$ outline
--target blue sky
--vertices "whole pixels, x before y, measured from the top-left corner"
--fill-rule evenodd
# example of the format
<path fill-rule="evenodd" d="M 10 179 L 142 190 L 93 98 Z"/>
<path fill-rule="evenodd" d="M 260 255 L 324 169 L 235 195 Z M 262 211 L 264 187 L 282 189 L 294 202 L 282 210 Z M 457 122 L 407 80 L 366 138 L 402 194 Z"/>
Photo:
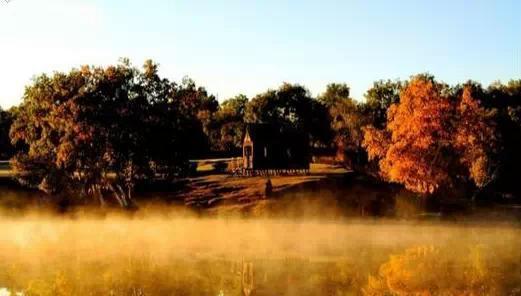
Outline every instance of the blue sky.
<path fill-rule="evenodd" d="M 151 58 L 160 63 L 160 74 L 177 81 L 187 74 L 222 100 L 240 93 L 252 96 L 269 88 L 276 88 L 283 82 L 302 83 L 315 95 L 323 91 L 328 82 L 344 82 L 351 86 L 353 98 L 362 99 L 365 91 L 378 79 L 406 79 L 414 73 L 430 72 L 439 79 L 451 84 L 471 79 L 479 81 L 486 85 L 495 80 L 521 79 L 521 0 L 489 1 L 328 1 L 290 1 L 276 0 L 254 1 L 92 0 L 11 0 L 10 4 L 0 4 L 0 104 L 4 109 L 19 103 L 25 86 L 35 74 L 57 70 L 63 71 L 84 64 L 104 65 L 117 62 L 119 57 L 129 57 L 135 65 L 141 65 L 145 59 Z"/>

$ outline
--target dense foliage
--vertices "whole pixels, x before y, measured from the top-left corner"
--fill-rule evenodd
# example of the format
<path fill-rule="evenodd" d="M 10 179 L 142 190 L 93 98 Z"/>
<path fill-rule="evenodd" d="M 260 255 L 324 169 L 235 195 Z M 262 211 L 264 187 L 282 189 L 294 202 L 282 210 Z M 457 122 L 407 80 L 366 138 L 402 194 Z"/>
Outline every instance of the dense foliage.
<path fill-rule="evenodd" d="M 156 65 L 150 61 L 146 62 L 142 71 L 130 66 L 127 60 L 116 66 L 102 67 L 84 67 L 65 73 L 56 73 L 52 76 L 41 75 L 27 88 L 16 118 L 11 128 L 11 136 L 13 143 L 23 142 L 27 146 L 10 161 L 20 183 L 37 188 L 49 193 L 76 192 L 83 196 L 93 196 L 104 202 L 103 196 L 109 193 L 123 206 L 129 206 L 133 188 L 137 182 L 158 177 L 167 179 L 183 175 L 188 167 L 188 160 L 203 128 L 198 117 L 205 109 L 208 99 L 203 89 L 196 89 L 193 83 L 177 85 L 159 77 Z"/>
<path fill-rule="evenodd" d="M 0 159 L 4 160 L 11 158 L 16 151 L 16 148 L 12 144 L 9 135 L 10 127 L 11 127 L 16 110 L 14 107 L 11 111 L 2 110 L 0 107 Z"/>
<path fill-rule="evenodd" d="M 328 145 L 331 135 L 327 108 L 317 100 L 311 97 L 310 93 L 302 86 L 284 83 L 278 90 L 270 90 L 255 97 L 249 102 L 246 108 L 245 121 L 253 123 L 267 123 L 290 127 L 304 132 L 310 136 L 311 143 L 314 145 Z"/>
<path fill-rule="evenodd" d="M 108 194 L 113 194 L 121 204 L 126 205 L 136 183 L 159 178 L 169 180 L 186 174 L 189 159 L 216 156 L 240 156 L 245 127 L 249 123 L 267 123 L 300 130 L 308 134 L 313 151 L 318 154 L 328 153 L 338 162 L 353 169 L 380 176 L 384 180 L 401 184 L 415 192 L 430 194 L 460 186 L 467 192 L 486 190 L 498 193 L 519 194 L 520 176 L 514 173 L 521 163 L 521 80 L 513 80 L 506 84 L 494 83 L 485 89 L 478 83 L 471 81 L 455 86 L 444 84 L 428 74 L 413 75 L 409 81 L 378 80 L 366 93 L 364 102 L 351 98 L 349 85 L 342 83 L 330 83 L 324 92 L 315 98 L 302 85 L 286 83 L 250 98 L 241 95 L 219 102 L 203 88 L 187 77 L 178 84 L 158 76 L 157 64 L 147 60 L 142 70 L 133 67 L 124 59 L 119 65 L 106 67 L 84 67 L 65 73 L 38 76 L 26 89 L 21 106 L 0 112 L 0 143 L 2 159 L 13 157 L 11 162 L 19 182 L 52 193 L 72 190 L 81 192 L 83 196 L 94 196 L 101 200 Z"/>
<path fill-rule="evenodd" d="M 245 127 L 244 117 L 246 110 L 246 106 L 248 102 L 248 98 L 244 95 L 239 95 L 235 97 L 224 101 L 220 105 L 218 110 L 215 114 L 215 116 L 210 128 L 210 141 L 214 150 L 222 151 L 234 154 L 238 154 L 242 147 L 242 140 Z"/>
<path fill-rule="evenodd" d="M 364 143 L 370 159 L 379 159 L 380 169 L 383 176 L 391 181 L 404 184 L 408 189 L 423 193 L 433 193 L 441 187 L 453 185 L 457 179 L 464 182 L 471 179 L 477 186 L 483 186 L 488 182 L 489 156 L 493 150 L 495 137 L 494 125 L 487 113 L 472 96 L 470 88 L 465 87 L 460 97 L 451 97 L 447 92 L 446 86 L 436 82 L 432 77 L 418 76 L 412 79 L 400 94 L 400 102 L 391 105 L 388 112 L 386 129 L 366 128 Z"/>

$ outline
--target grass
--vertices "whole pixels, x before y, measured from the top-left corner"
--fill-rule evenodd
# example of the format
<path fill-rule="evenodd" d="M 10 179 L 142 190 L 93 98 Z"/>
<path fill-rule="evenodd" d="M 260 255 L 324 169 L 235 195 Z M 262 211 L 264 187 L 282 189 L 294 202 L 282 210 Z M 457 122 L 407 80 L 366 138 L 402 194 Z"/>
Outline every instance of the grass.
<path fill-rule="evenodd" d="M 13 173 L 10 167 L 9 162 L 5 161 L 0 161 L 0 178 L 3 177 L 11 177 Z"/>
<path fill-rule="evenodd" d="M 208 159 L 197 162 L 197 172 L 201 175 L 187 179 L 189 186 L 175 198 L 184 200 L 189 204 L 203 204 L 208 207 L 226 200 L 227 203 L 233 203 L 259 200 L 265 197 L 265 191 L 266 177 L 232 177 L 229 173 L 216 171 L 214 167 L 216 163 L 213 159 Z M 344 168 L 336 166 L 324 164 L 311 164 L 309 175 L 275 176 L 270 177 L 273 187 L 273 191 L 276 193 L 301 184 L 320 181 L 328 176 L 345 174 L 347 172 Z M 8 178 L 14 176 L 7 162 L 0 164 L 0 178 Z"/>
<path fill-rule="evenodd" d="M 264 176 L 246 177 L 242 177 L 232 176 L 226 173 L 209 173 L 196 177 L 190 178 L 188 183 L 189 185 L 177 198 L 185 200 L 188 205 L 197 205 L 207 207 L 211 207 L 216 205 L 220 205 L 220 210 L 226 210 L 226 207 L 233 209 L 250 205 L 266 198 L 265 193 L 265 188 L 268 177 Z M 327 164 L 311 164 L 310 169 L 310 174 L 272 176 L 269 177 L 273 187 L 273 194 L 276 195 L 280 193 L 302 185 L 311 183 L 318 182 L 332 176 L 340 176 L 346 174 L 348 171 L 341 167 Z M 207 172 L 207 165 L 203 163 L 203 168 L 198 171 L 202 172 Z"/>

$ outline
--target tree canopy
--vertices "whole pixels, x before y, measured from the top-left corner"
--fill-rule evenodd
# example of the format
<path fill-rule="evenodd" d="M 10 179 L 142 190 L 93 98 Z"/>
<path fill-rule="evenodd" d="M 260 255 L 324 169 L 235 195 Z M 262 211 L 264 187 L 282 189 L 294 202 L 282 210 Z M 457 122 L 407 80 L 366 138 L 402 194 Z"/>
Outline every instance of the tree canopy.
<path fill-rule="evenodd" d="M 350 88 L 344 83 L 331 83 L 326 86 L 326 91 L 317 98 L 325 107 L 329 108 L 333 106 L 342 101 L 350 99 Z"/>
<path fill-rule="evenodd" d="M 379 80 L 374 82 L 372 87 L 365 93 L 365 108 L 371 118 L 372 124 L 376 127 L 383 128 L 387 121 L 387 112 L 390 106 L 399 102 L 400 98 L 400 92 L 403 86 L 403 82 L 399 81 L 383 80 Z"/>
<path fill-rule="evenodd" d="M 157 65 L 148 60 L 142 71 L 131 66 L 127 60 L 119 64 L 103 68 L 86 66 L 66 73 L 56 73 L 52 76 L 40 75 L 26 89 L 18 115 L 11 128 L 11 136 L 13 143 L 23 142 L 28 148 L 19 152 L 11 161 L 19 182 L 50 193 L 65 192 L 74 192 L 84 196 L 95 196 L 103 203 L 103 196 L 110 192 L 122 206 L 128 206 L 136 182 L 154 178 L 159 175 L 164 178 L 171 178 L 184 174 L 188 167 L 188 160 L 193 142 L 202 126 L 196 117 L 197 104 L 207 102 L 203 89 L 195 89 L 192 83 L 177 85 L 159 77 L 157 73 Z"/>
<path fill-rule="evenodd" d="M 381 173 L 388 180 L 404 184 L 408 189 L 422 193 L 433 193 L 441 187 L 451 186 L 456 179 L 465 180 L 470 179 L 478 186 L 484 186 L 489 175 L 489 153 L 494 147 L 494 126 L 487 113 L 472 96 L 470 88 L 466 88 L 460 97 L 452 98 L 447 95 L 447 86 L 435 81 L 434 78 L 420 75 L 412 78 L 400 94 L 400 102 L 391 105 L 388 112 L 386 129 L 366 128 L 364 144 L 371 159 L 379 159 Z"/>
<path fill-rule="evenodd" d="M 257 123 L 268 123 L 286 126 L 302 131 L 311 137 L 311 142 L 315 144 L 324 144 L 330 141 L 331 135 L 328 111 L 326 107 L 317 100 L 311 97 L 309 91 L 302 86 L 284 83 L 278 90 L 270 90 L 255 97 L 250 101 L 246 108 L 245 118 L 246 122 Z"/>
<path fill-rule="evenodd" d="M 248 102 L 248 98 L 244 95 L 239 95 L 237 96 L 226 100 L 221 103 L 218 110 L 215 114 L 215 118 L 212 124 L 212 129 L 210 138 L 213 144 L 211 148 L 223 151 L 229 153 L 235 153 L 242 148 L 242 141 L 245 129 L 245 125 L 244 118 Z"/>
<path fill-rule="evenodd" d="M 461 183 L 473 188 L 495 187 L 498 191 L 519 192 L 520 176 L 515 173 L 521 164 L 521 80 L 513 80 L 505 84 L 496 82 L 485 88 L 473 81 L 451 86 L 438 81 L 430 74 L 415 75 L 408 80 L 377 80 L 365 94 L 365 101 L 351 98 L 350 87 L 344 83 L 329 83 L 323 93 L 314 98 L 303 85 L 284 83 L 278 88 L 268 90 L 250 98 L 239 95 L 220 102 L 204 88 L 186 76 L 179 84 L 159 76 L 157 64 L 148 59 L 140 69 L 133 66 L 124 58 L 119 64 L 105 67 L 86 66 L 66 72 L 39 75 L 26 88 L 21 105 L 6 111 L 0 109 L 0 157 L 9 158 L 17 179 L 23 184 L 50 193 L 81 197 L 93 197 L 103 203 L 109 195 L 124 207 L 130 205 L 133 191 L 137 184 L 162 180 L 173 180 L 186 175 L 189 170 L 189 159 L 218 155 L 239 156 L 247 123 L 263 123 L 300 131 L 309 135 L 309 144 L 317 154 L 335 151 L 334 160 L 350 168 L 367 173 L 376 170 L 384 180 L 401 184 L 413 191 L 428 195 Z"/>

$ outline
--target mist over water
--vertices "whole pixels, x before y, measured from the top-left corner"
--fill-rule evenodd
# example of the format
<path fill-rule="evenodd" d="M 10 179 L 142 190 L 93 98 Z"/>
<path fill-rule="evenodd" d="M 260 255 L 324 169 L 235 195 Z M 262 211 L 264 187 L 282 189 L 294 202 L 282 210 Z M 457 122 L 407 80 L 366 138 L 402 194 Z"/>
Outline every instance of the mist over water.
<path fill-rule="evenodd" d="M 521 295 L 521 230 L 516 212 L 496 211 L 488 207 L 486 219 L 479 211 L 455 215 L 425 216 L 427 210 L 407 192 L 342 180 L 309 184 L 266 199 L 244 204 L 227 204 L 205 209 L 190 209 L 177 203 L 165 204 L 152 196 L 139 200 L 138 210 L 131 212 L 113 209 L 82 206 L 65 209 L 49 208 L 38 193 L 4 189 L 0 204 L 0 288 L 25 295 L 415 295 Z"/>
<path fill-rule="evenodd" d="M 402 222 L 387 220 L 306 221 L 302 219 L 282 219 L 197 218 L 164 210 L 159 214 L 148 213 L 131 217 L 115 213 L 105 213 L 102 217 L 94 214 L 77 214 L 68 217 L 34 213 L 19 217 L 0 218 L 0 286 L 29 295 L 360 295 L 379 295 L 392 291 L 396 295 L 407 295 L 408 291 L 429 291 L 433 296 L 445 291 L 452 295 L 471 292 L 475 295 L 507 295 L 521 286 L 521 231 L 517 226 L 506 223 L 485 226 L 435 222 Z"/>

